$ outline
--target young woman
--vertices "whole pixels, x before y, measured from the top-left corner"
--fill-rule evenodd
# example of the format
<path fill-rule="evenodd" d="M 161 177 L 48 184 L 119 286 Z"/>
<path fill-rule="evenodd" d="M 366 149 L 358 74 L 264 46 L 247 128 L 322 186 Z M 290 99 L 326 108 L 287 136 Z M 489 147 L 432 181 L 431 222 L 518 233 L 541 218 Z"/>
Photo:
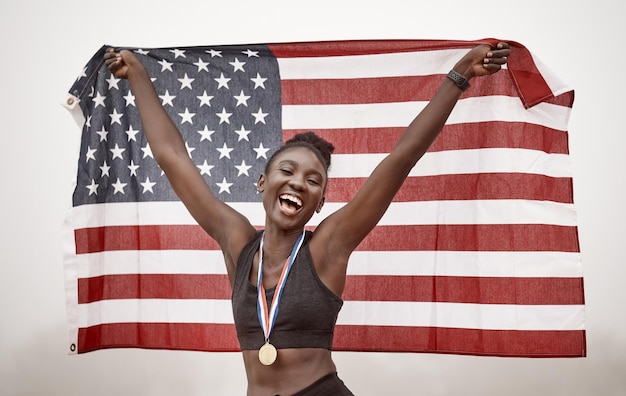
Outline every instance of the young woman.
<path fill-rule="evenodd" d="M 135 97 L 144 130 L 155 158 L 165 173 L 178 196 L 199 224 L 221 246 L 233 294 L 233 311 L 248 381 L 248 395 L 352 395 L 338 377 L 331 355 L 333 331 L 341 305 L 348 261 L 352 252 L 379 221 L 410 171 L 435 139 L 470 79 L 498 72 L 511 52 L 507 43 L 499 43 L 494 49 L 482 44 L 470 50 L 454 67 L 430 102 L 408 127 L 391 152 L 376 168 L 352 200 L 320 223 L 313 232 L 304 232 L 305 225 L 316 211 L 320 211 L 324 203 L 332 145 L 312 133 L 302 134 L 289 141 L 271 157 L 256 186 L 263 195 L 266 227 L 259 233 L 245 217 L 215 197 L 190 159 L 180 133 L 163 108 L 145 68 L 132 52 L 108 50 L 104 57 L 107 66 L 116 77 L 128 79 Z M 274 321 L 271 308 L 280 306 Z"/>

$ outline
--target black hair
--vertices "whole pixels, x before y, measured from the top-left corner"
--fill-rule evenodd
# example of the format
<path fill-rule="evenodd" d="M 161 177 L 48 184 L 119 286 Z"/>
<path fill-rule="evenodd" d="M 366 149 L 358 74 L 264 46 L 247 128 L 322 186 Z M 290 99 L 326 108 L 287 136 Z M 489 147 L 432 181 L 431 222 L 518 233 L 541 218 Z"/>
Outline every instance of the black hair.
<path fill-rule="evenodd" d="M 330 168 L 331 162 L 331 155 L 334 151 L 334 147 L 333 144 L 315 134 L 314 132 L 309 131 L 307 132 L 297 134 L 292 138 L 288 140 L 271 156 L 266 165 L 265 172 L 267 173 L 271 165 L 279 154 L 289 149 L 297 147 L 302 147 L 310 149 L 318 158 L 324 166 L 327 172 Z"/>

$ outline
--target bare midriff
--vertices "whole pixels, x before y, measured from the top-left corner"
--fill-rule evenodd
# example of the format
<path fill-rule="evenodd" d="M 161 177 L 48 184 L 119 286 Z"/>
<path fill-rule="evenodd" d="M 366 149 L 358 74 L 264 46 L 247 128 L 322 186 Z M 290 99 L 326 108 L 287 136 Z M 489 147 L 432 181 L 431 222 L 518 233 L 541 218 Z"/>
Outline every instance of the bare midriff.
<path fill-rule="evenodd" d="M 242 351 L 248 382 L 247 396 L 290 395 L 310 385 L 323 376 L 336 371 L 336 367 L 331 358 L 331 350 L 319 348 L 294 348 L 292 349 L 279 349 L 277 359 L 272 365 L 266 366 L 260 363 L 257 350 L 246 350 Z"/>

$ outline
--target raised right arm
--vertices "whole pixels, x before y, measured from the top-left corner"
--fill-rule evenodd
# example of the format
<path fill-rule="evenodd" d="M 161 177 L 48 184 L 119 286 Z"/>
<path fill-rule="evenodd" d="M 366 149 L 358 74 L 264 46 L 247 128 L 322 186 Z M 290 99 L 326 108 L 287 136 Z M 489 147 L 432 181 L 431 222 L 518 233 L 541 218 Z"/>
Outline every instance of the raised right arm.
<path fill-rule="evenodd" d="M 245 217 L 215 197 L 189 156 L 183 139 L 178 129 L 162 106 L 145 67 L 132 52 L 125 50 L 119 52 L 109 49 L 104 56 L 105 62 L 110 71 L 118 78 L 126 78 L 129 82 L 136 101 L 143 129 L 155 159 L 166 175 L 175 192 L 201 227 L 218 242 L 224 254 L 228 273 L 232 283 L 234 279 L 234 270 L 237 258 L 242 248 L 257 232 Z"/>

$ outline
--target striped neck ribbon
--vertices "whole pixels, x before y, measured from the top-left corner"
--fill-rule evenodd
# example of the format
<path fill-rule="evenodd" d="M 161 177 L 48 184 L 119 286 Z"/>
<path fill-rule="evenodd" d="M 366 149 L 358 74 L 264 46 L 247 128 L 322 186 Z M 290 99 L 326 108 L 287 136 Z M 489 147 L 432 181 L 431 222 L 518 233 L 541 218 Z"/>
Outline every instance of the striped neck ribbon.
<path fill-rule="evenodd" d="M 262 282 L 263 266 L 263 236 L 260 243 L 260 252 L 257 287 L 258 292 L 257 305 L 257 312 L 260 324 L 263 330 L 266 342 L 268 342 L 270 334 L 274 326 L 278 311 L 279 304 L 286 280 L 300 248 L 304 240 L 305 232 L 304 230 L 293 247 L 291 254 L 286 260 L 275 290 L 271 305 L 268 309 L 265 293 L 265 289 Z"/>

